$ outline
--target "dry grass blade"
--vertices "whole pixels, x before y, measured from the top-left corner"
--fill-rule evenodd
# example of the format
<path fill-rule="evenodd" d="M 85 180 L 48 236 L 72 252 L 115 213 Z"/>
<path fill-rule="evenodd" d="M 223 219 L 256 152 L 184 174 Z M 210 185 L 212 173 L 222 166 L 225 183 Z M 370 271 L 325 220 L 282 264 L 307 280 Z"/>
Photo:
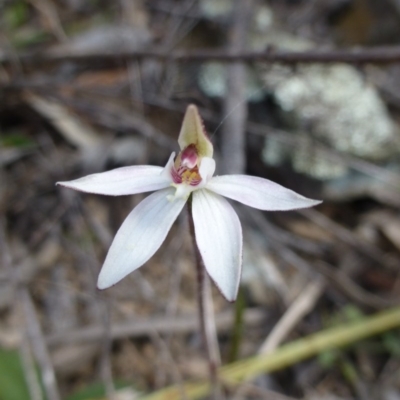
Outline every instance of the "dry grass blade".
<path fill-rule="evenodd" d="M 55 126 L 68 142 L 82 149 L 89 149 L 98 146 L 100 143 L 98 136 L 90 127 L 81 121 L 62 105 L 55 102 L 31 93 L 26 93 L 24 98 L 29 105 Z"/>
<path fill-rule="evenodd" d="M 259 354 L 265 355 L 269 354 L 276 349 L 279 345 L 293 329 L 307 314 L 311 312 L 326 286 L 322 280 L 309 283 L 292 303 L 274 327 L 262 345 L 259 350 Z"/>
<path fill-rule="evenodd" d="M 24 335 L 23 335 L 20 346 L 19 353 L 21 359 L 21 363 L 24 371 L 25 378 L 29 392 L 31 400 L 42 400 L 43 398 L 42 389 L 36 372 L 34 359 L 33 359 L 30 348 L 28 338 Z"/>

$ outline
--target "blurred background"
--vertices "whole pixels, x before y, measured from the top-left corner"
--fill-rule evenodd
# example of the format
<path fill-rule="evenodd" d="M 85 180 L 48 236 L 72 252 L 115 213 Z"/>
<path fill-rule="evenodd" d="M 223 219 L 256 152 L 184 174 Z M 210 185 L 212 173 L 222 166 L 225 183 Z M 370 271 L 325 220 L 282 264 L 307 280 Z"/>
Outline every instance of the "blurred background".
<path fill-rule="evenodd" d="M 281 345 L 333 327 L 345 327 L 373 317 L 399 304 L 400 218 L 400 134 L 400 64 L 318 63 L 241 62 L 240 54 L 251 52 L 312 52 L 357 47 L 360 53 L 374 47 L 385 47 L 389 53 L 400 44 L 400 0 L 122 0 L 114 1 L 44 0 L 0 0 L 0 399 L 134 399 L 186 380 L 207 380 L 208 372 L 197 317 L 194 257 L 185 212 L 180 216 L 159 252 L 143 267 L 106 292 L 96 291 L 96 278 L 113 237 L 125 217 L 144 196 L 107 197 L 83 194 L 56 187 L 55 183 L 122 166 L 139 164 L 165 165 L 170 153 L 178 148 L 176 141 L 187 104 L 197 104 L 216 151 L 217 173 L 245 173 L 271 179 L 306 196 L 325 201 L 316 208 L 297 212 L 265 213 L 233 205 L 241 217 L 244 235 L 244 263 L 239 300 L 231 305 L 212 287 L 222 365 L 260 354 L 276 354 Z M 381 328 L 379 334 L 349 342 L 345 350 L 333 347 L 314 351 L 306 361 L 293 356 L 287 364 L 259 371 L 252 381 L 226 388 L 228 399 L 400 399 L 400 330 Z M 198 49 L 212 49 L 215 54 L 239 55 L 235 60 L 222 63 L 206 54 L 196 59 L 166 58 L 158 54 L 186 55 Z M 198 398 L 184 395 L 158 398 Z M 398 315 L 391 327 L 400 326 Z"/>

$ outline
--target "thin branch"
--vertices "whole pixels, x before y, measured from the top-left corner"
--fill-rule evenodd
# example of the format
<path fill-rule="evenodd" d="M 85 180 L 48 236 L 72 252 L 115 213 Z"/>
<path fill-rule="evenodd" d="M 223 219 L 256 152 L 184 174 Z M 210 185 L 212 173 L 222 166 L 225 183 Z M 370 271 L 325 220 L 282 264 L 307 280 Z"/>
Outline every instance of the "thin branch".
<path fill-rule="evenodd" d="M 246 88 L 247 84 L 246 73 L 246 65 L 242 62 L 238 60 L 227 66 L 227 75 L 226 79 L 227 87 L 227 93 L 224 100 L 224 116 L 222 134 L 222 144 L 221 148 L 222 156 L 222 167 L 221 169 L 223 173 L 244 173 L 246 165 L 245 138 L 247 117 L 248 113 L 246 98 Z M 240 54 L 246 47 L 248 30 L 251 19 L 253 8 L 253 0 L 235 0 L 233 13 L 232 24 L 229 37 L 230 41 L 228 49 L 229 53 L 234 54 Z"/>
<path fill-rule="evenodd" d="M 35 65 L 64 62 L 87 63 L 96 63 L 96 67 L 103 63 L 120 63 L 124 61 L 143 59 L 157 59 L 161 61 L 181 62 L 213 60 L 223 62 L 231 62 L 235 61 L 292 64 L 303 63 L 330 63 L 341 62 L 353 64 L 387 64 L 400 62 L 400 46 L 386 46 L 382 47 L 338 49 L 319 49 L 297 52 L 277 50 L 269 47 L 266 51 L 245 51 L 233 54 L 229 51 L 218 49 L 199 49 L 191 51 L 176 51 L 170 52 L 160 49 L 107 53 L 74 53 L 66 54 L 38 53 L 34 52 L 17 55 L 19 62 L 23 65 Z M 15 57 L 5 54 L 0 57 L 0 64 L 11 64 L 15 61 Z"/>
<path fill-rule="evenodd" d="M 25 289 L 20 289 L 20 299 L 25 316 L 26 326 L 35 357 L 41 370 L 42 381 L 46 392 L 47 398 L 50 400 L 61 400 L 61 398 L 58 390 L 56 378 L 54 370 L 46 345 L 35 308 L 29 292 Z"/>
<path fill-rule="evenodd" d="M 172 318 L 169 316 L 156 317 L 152 319 L 144 318 L 142 319 L 138 318 L 133 320 L 120 323 L 112 323 L 110 334 L 112 340 L 129 337 L 140 337 L 148 335 L 156 330 L 159 334 L 172 333 L 180 334 L 191 333 L 198 329 L 198 318 L 194 315 L 190 314 Z M 92 342 L 101 339 L 104 333 L 104 327 L 100 325 L 95 325 L 84 328 L 63 332 L 53 333 L 46 337 L 46 341 L 49 346 L 64 345 L 71 343 L 79 343 Z M 246 310 L 244 317 L 244 323 L 248 326 L 257 326 L 265 321 L 265 311 L 258 309 Z M 218 331 L 228 331 L 233 326 L 234 318 L 231 311 L 216 314 L 216 327 Z"/>

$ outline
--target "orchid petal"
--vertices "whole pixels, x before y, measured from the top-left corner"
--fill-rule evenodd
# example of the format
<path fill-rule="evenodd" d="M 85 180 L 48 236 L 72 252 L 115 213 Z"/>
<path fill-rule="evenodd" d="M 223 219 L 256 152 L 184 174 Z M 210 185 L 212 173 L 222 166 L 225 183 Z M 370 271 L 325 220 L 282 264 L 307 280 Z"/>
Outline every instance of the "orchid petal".
<path fill-rule="evenodd" d="M 175 153 L 173 153 L 165 168 L 154 166 L 131 166 L 118 168 L 107 172 L 92 174 L 82 178 L 71 181 L 61 182 L 57 182 L 57 184 L 65 187 L 84 192 L 90 193 L 116 196 L 121 195 L 130 195 L 163 189 L 167 187 L 171 184 L 172 180 L 169 173 L 164 172 L 168 169 L 171 159 L 173 164 L 173 158 Z"/>
<path fill-rule="evenodd" d="M 173 167 L 174 163 L 175 156 L 175 152 L 173 152 L 170 156 L 166 165 L 163 169 L 161 173 L 161 175 L 171 183 L 172 182 L 171 171 Z"/>
<path fill-rule="evenodd" d="M 200 164 L 199 171 L 200 176 L 204 182 L 208 182 L 212 177 L 215 171 L 216 165 L 215 161 L 213 158 L 207 157 L 203 157 Z"/>
<path fill-rule="evenodd" d="M 196 241 L 206 269 L 208 273 L 217 286 L 228 301 L 234 301 L 237 295 L 241 272 L 242 258 L 242 231 L 240 222 L 237 215 L 228 201 L 218 195 L 203 189 L 193 192 L 192 211 L 195 231 Z"/>
<path fill-rule="evenodd" d="M 152 257 L 164 241 L 173 223 L 181 211 L 187 200 L 177 199 L 170 201 L 166 198 L 173 193 L 174 189 L 169 188 L 164 190 L 153 193 L 142 201 L 127 217 L 118 231 L 110 248 L 103 266 L 100 272 L 97 285 L 99 289 L 105 289 L 115 284 L 127 275 L 140 267 Z"/>
<path fill-rule="evenodd" d="M 202 120 L 199 114 L 198 110 L 196 106 L 192 104 L 188 106 L 186 111 L 179 136 L 178 143 L 182 151 L 190 145 L 195 145 L 197 152 L 200 157 L 213 157 L 213 146 L 210 140 L 205 131 Z"/>
<path fill-rule="evenodd" d="M 258 209 L 271 211 L 299 209 L 314 206 L 321 203 L 321 201 L 309 199 L 295 192 L 269 180 L 258 177 L 243 175 L 224 175 L 211 178 L 206 187 L 210 190 L 221 195 L 240 202 L 244 204 Z"/>

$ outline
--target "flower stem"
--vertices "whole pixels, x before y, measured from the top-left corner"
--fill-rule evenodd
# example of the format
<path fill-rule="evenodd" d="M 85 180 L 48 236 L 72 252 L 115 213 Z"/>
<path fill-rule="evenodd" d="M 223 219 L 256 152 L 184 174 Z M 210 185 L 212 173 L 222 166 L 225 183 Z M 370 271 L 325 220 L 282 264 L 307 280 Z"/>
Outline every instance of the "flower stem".
<path fill-rule="evenodd" d="M 198 288 L 197 292 L 198 308 L 200 325 L 208 363 L 210 383 L 212 390 L 214 399 L 218 400 L 222 399 L 222 395 L 218 377 L 218 369 L 220 365 L 220 358 L 218 342 L 216 331 L 210 282 L 199 250 L 196 242 L 194 224 L 192 212 L 192 197 L 190 197 L 187 203 L 189 218 L 189 225 L 190 233 L 192 238 L 195 255 Z"/>

